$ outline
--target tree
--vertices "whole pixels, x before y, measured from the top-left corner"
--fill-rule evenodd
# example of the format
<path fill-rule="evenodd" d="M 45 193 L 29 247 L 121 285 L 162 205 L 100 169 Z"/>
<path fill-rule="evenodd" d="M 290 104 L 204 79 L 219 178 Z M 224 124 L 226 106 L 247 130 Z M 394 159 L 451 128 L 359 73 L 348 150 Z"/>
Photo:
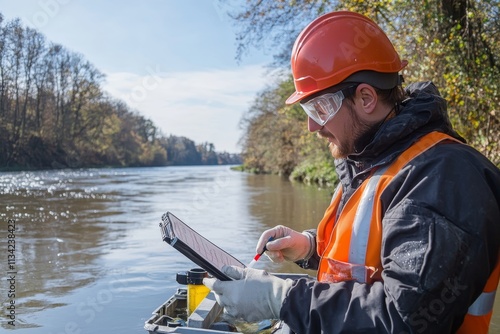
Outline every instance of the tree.
<path fill-rule="evenodd" d="M 191 140 L 185 137 L 180 137 L 171 135 L 163 141 L 163 146 L 166 150 L 169 161 L 169 164 L 178 165 L 197 165 L 201 164 L 201 154 L 197 151 L 195 143 Z"/>
<path fill-rule="evenodd" d="M 302 170 L 309 170 L 315 166 L 323 166 L 333 173 L 333 161 L 330 156 L 327 146 L 318 145 L 315 137 L 307 129 L 307 119 L 304 113 L 298 105 L 285 106 L 285 100 L 294 90 L 292 80 L 286 80 L 266 89 L 256 97 L 253 104 L 242 120 L 241 125 L 246 131 L 242 141 L 243 150 L 242 155 L 246 169 L 261 173 L 273 173 L 288 176 L 292 175 L 293 179 L 314 183 L 330 184 L 336 182 L 329 176 L 315 176 L 315 180 L 308 180 L 306 176 L 298 172 L 294 173 L 298 168 Z"/>
<path fill-rule="evenodd" d="M 215 148 L 214 144 L 206 142 L 196 146 L 197 151 L 200 153 L 201 159 L 201 163 L 205 165 L 213 165 L 218 164 L 218 157 L 216 151 L 215 153 Z"/>

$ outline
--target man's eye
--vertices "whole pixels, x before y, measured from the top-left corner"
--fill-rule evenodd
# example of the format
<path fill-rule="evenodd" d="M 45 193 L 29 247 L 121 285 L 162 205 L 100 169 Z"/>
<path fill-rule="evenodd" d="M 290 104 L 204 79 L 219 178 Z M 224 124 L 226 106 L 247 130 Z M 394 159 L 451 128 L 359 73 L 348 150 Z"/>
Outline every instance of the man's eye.
<path fill-rule="evenodd" d="M 328 113 L 322 109 L 319 109 L 318 111 L 318 115 L 321 117 L 329 115 L 328 114 Z"/>
<path fill-rule="evenodd" d="M 323 116 L 327 116 L 328 114 L 327 109 L 324 103 L 325 102 L 321 103 L 319 100 L 315 105 L 315 110 L 316 108 L 317 113 L 320 117 Z"/>

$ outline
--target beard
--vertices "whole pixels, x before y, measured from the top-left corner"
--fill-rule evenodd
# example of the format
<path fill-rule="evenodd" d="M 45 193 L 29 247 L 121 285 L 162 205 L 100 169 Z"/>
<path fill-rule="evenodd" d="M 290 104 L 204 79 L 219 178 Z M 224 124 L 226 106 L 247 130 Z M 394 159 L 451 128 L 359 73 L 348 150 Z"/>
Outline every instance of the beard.
<path fill-rule="evenodd" d="M 352 121 L 345 124 L 344 129 L 344 134 L 352 134 L 351 136 L 341 139 L 343 140 L 338 139 L 338 145 L 331 142 L 329 143 L 328 147 L 333 157 L 337 159 L 345 159 L 349 155 L 360 151 L 370 142 L 378 127 L 374 124 L 370 123 L 363 120 L 357 115 L 354 109 L 350 104 L 346 104 L 351 120 Z M 317 136 L 321 138 L 333 139 L 333 135 L 324 128 L 317 131 Z M 367 138 L 369 139 L 367 143 Z"/>
<path fill-rule="evenodd" d="M 332 142 L 329 142 L 328 147 L 332 156 L 337 159 L 344 158 L 346 158 L 349 153 L 345 153 L 349 151 L 349 143 L 346 141 L 340 141 L 338 146 Z M 327 139 L 332 137 L 329 132 L 322 128 L 316 133 L 319 138 L 323 138 Z"/>

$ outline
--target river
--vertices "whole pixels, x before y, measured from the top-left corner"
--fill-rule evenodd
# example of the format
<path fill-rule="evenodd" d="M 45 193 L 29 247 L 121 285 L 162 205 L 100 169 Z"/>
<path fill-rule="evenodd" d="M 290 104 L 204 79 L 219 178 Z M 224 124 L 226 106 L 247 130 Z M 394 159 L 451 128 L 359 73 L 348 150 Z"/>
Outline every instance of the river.
<path fill-rule="evenodd" d="M 261 176 L 232 171 L 228 166 L 67 170 L 0 173 L 0 190 L 2 230 L 2 247 L 1 276 L 8 278 L 8 272 L 15 272 L 15 298 L 8 298 L 9 281 L 5 278 L 1 280 L 2 328 L 12 329 L 9 306 L 11 300 L 15 302 L 15 329 L 22 333 L 146 333 L 142 327 L 154 310 L 172 295 L 178 286 L 175 280 L 175 273 L 191 269 L 195 265 L 163 241 L 158 225 L 164 212 L 170 211 L 216 244 L 232 253 L 243 262 L 250 262 L 254 255 L 255 245 L 262 231 L 277 224 L 286 224 L 301 229 L 313 227 L 321 217 L 331 195 L 328 191 L 291 183 L 279 177 L 266 175 Z M 9 220 L 15 223 L 15 261 L 13 271 L 7 268 L 7 234 Z M 274 265 L 263 256 L 257 267 L 273 270 L 293 271 L 295 266 L 282 267 Z"/>
<path fill-rule="evenodd" d="M 162 214 L 168 210 L 216 244 L 247 264 L 253 258 L 255 245 L 262 231 L 278 224 L 287 225 L 297 230 L 315 227 L 322 216 L 331 196 L 331 190 L 291 183 L 277 176 L 255 175 L 233 171 L 227 166 L 195 166 L 183 167 L 67 170 L 0 173 L 0 191 L 2 231 L 1 289 L 2 321 L 0 332 L 6 329 L 16 329 L 16 333 L 78 334 L 91 333 L 147 333 L 142 327 L 154 310 L 172 295 L 179 285 L 175 281 L 175 273 L 195 267 L 193 263 L 162 241 L 159 226 Z M 312 273 L 289 264 L 277 265 L 263 257 L 256 267 L 276 272 Z M 15 224 L 15 233 L 8 233 L 8 226 Z M 15 251 L 9 251 L 6 244 L 15 244 Z M 499 315 L 495 313 L 495 324 L 499 323 Z"/>

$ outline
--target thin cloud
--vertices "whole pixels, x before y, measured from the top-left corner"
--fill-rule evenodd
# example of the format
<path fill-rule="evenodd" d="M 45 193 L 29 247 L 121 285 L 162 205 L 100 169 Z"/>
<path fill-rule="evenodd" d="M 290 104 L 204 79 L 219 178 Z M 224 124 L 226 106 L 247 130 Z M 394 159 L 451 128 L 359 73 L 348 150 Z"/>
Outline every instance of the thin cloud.
<path fill-rule="evenodd" d="M 123 100 L 132 108 L 151 120 L 167 135 L 171 134 L 188 137 L 197 143 L 206 142 L 212 142 L 218 151 L 238 152 L 237 143 L 241 135 L 238 125 L 242 115 L 248 110 L 258 91 L 264 89 L 268 79 L 266 71 L 263 66 L 252 65 L 230 70 L 209 69 L 205 71 L 164 73 L 158 68 L 151 68 L 147 70 L 148 74 L 144 75 L 123 72 L 115 73 L 107 73 L 107 79 L 103 88 L 114 97 Z"/>

